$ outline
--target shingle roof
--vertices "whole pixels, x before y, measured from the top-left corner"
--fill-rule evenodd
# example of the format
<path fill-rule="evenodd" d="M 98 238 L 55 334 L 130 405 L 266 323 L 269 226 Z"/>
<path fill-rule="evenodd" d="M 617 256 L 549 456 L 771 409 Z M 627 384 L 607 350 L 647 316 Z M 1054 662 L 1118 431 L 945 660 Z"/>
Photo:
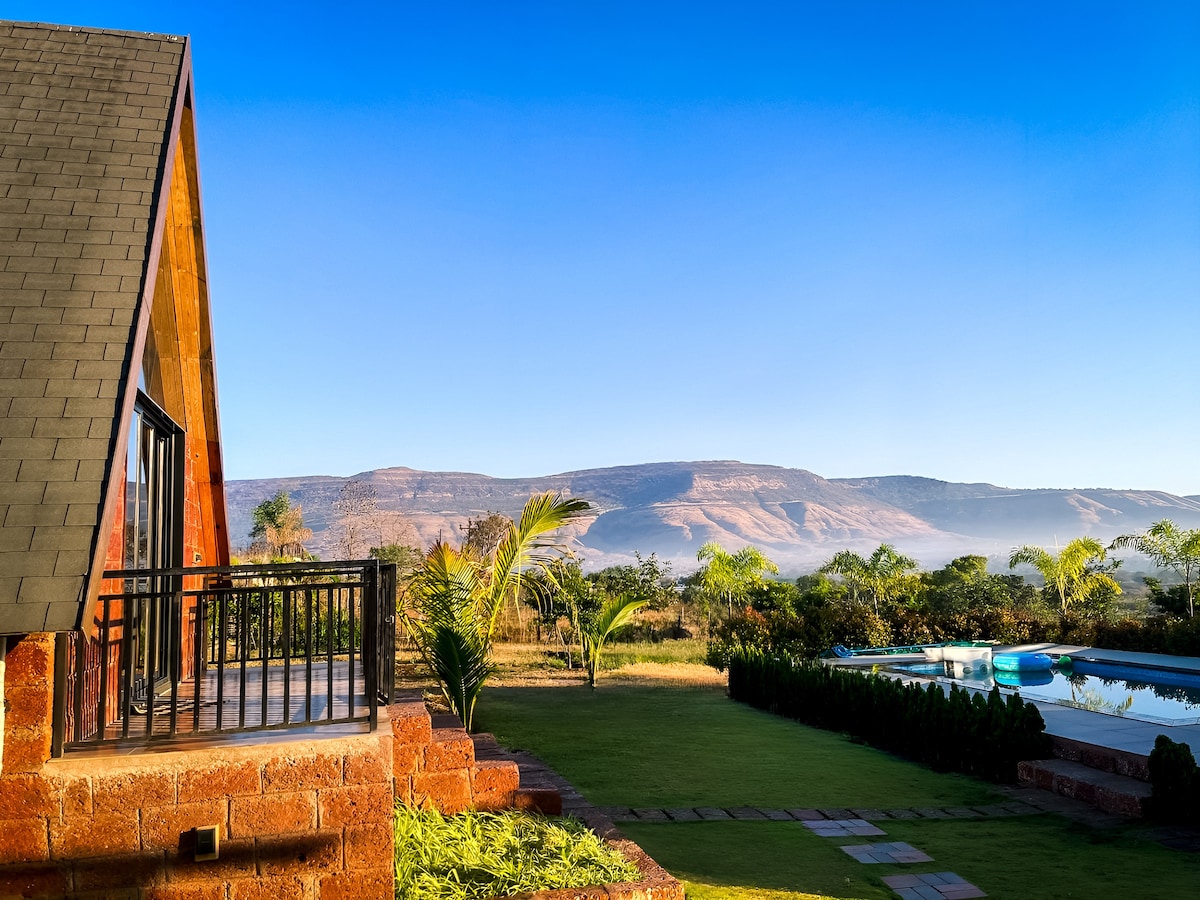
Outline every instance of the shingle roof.
<path fill-rule="evenodd" d="M 121 396 L 132 359 L 138 306 L 145 285 L 157 196 L 166 163 L 175 100 L 185 64 L 185 38 L 0 21 L 0 634 L 76 628 L 87 574 L 96 545 L 104 487 L 118 431 Z"/>

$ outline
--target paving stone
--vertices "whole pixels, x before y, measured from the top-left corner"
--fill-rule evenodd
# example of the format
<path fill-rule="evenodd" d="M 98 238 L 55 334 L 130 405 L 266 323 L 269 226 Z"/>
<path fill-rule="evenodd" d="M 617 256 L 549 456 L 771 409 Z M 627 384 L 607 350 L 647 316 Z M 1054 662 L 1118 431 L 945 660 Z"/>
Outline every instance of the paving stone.
<path fill-rule="evenodd" d="M 724 809 L 712 807 L 700 807 L 695 810 L 702 820 L 728 820 L 732 818 Z"/>
<path fill-rule="evenodd" d="M 665 810 L 672 821 L 697 821 L 702 818 L 694 808 L 673 808 Z"/>
<path fill-rule="evenodd" d="M 763 809 L 762 812 L 767 819 L 775 821 L 792 821 L 792 817 L 786 810 L 776 809 Z"/>
<path fill-rule="evenodd" d="M 939 808 L 934 808 L 922 807 L 913 809 L 921 818 L 930 819 L 944 819 L 951 818 L 950 814 L 943 809 Z"/>
<path fill-rule="evenodd" d="M 883 876 L 882 881 L 901 898 L 915 898 L 915 900 L 967 900 L 973 898 L 986 897 L 985 893 L 953 872 L 942 872 L 908 875 L 899 875 Z"/>
<path fill-rule="evenodd" d="M 888 817 L 894 819 L 915 819 L 920 817 L 918 813 L 912 809 L 903 808 L 901 809 L 895 809 L 887 810 Z"/>
<path fill-rule="evenodd" d="M 726 809 L 732 818 L 739 820 L 761 820 L 766 818 L 763 812 L 756 808 L 750 807 L 732 807 Z"/>
<path fill-rule="evenodd" d="M 944 810 L 950 815 L 955 818 L 975 818 L 981 815 L 977 810 L 967 807 L 949 807 Z"/>
<path fill-rule="evenodd" d="M 890 818 L 883 810 L 871 808 L 856 808 L 851 811 L 856 817 L 867 820 L 876 820 Z"/>
<path fill-rule="evenodd" d="M 848 845 L 839 848 L 857 860 L 866 864 L 885 863 L 903 864 L 932 861 L 932 857 L 904 842 L 891 842 L 875 844 Z"/>
<path fill-rule="evenodd" d="M 599 807 L 598 810 L 601 814 L 615 821 L 627 821 L 636 820 L 637 817 L 631 808 L 625 807 L 607 807 Z"/>
<path fill-rule="evenodd" d="M 821 820 L 826 818 L 819 810 L 813 809 L 802 809 L 793 808 L 785 810 L 793 819 L 802 821 Z"/>
<path fill-rule="evenodd" d="M 992 804 L 973 807 L 981 816 L 992 817 L 1005 817 L 1017 814 L 1005 806 L 1000 804 Z"/>
<path fill-rule="evenodd" d="M 838 808 L 823 809 L 818 810 L 826 819 L 847 819 L 852 818 L 852 814 L 849 809 Z"/>
<path fill-rule="evenodd" d="M 650 808 L 645 809 L 638 809 L 633 811 L 639 821 L 660 822 L 670 821 L 670 819 L 666 811 L 662 809 Z"/>

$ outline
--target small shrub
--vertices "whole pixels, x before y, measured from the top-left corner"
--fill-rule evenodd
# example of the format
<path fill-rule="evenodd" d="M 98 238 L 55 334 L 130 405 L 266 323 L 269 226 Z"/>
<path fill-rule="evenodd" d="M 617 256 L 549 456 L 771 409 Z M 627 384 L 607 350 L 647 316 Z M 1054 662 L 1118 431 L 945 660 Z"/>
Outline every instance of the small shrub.
<path fill-rule="evenodd" d="M 396 900 L 473 900 L 533 891 L 635 881 L 641 877 L 638 869 L 579 822 L 571 819 L 551 819 L 516 811 L 496 813 L 468 812 L 452 816 L 398 805 L 395 814 Z"/>
<path fill-rule="evenodd" d="M 1200 775 L 1190 747 L 1187 743 L 1176 742 L 1161 733 L 1156 739 L 1154 748 L 1149 756 L 1148 765 L 1152 791 L 1149 812 L 1156 818 L 1172 822 L 1200 822 Z"/>

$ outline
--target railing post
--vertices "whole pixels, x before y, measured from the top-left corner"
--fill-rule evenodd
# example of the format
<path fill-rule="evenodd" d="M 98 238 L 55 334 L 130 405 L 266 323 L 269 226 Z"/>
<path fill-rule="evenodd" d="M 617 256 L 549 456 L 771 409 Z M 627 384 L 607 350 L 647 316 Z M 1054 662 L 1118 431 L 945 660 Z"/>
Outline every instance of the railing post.
<path fill-rule="evenodd" d="M 51 755 L 56 758 L 62 756 L 65 739 L 65 729 L 67 694 L 67 680 L 74 677 L 74 673 L 68 671 L 70 633 L 58 632 L 55 637 L 54 676 Z M 79 691 L 79 685 L 75 685 L 75 690 Z"/>

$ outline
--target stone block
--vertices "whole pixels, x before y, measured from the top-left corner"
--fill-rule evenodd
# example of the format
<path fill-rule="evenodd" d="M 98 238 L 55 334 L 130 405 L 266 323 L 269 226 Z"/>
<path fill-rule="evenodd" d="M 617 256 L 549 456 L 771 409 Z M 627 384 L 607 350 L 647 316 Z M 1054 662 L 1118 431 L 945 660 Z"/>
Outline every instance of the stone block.
<path fill-rule="evenodd" d="M 342 783 L 342 756 L 333 754 L 316 754 L 293 757 L 289 756 L 277 757 L 266 762 L 262 771 L 263 793 L 304 791 L 335 787 Z"/>
<path fill-rule="evenodd" d="M 50 865 L 29 865 L 27 866 L 6 866 L 0 869 L 0 897 L 66 897 L 70 891 L 70 875 L 68 870 Z"/>
<path fill-rule="evenodd" d="M 338 873 L 324 877 L 319 881 L 319 900 L 394 900 L 394 872 L 390 864 L 385 868 Z"/>
<path fill-rule="evenodd" d="M 390 705 L 388 710 L 396 745 L 412 744 L 426 745 L 431 742 L 432 730 L 430 717 L 422 702 L 414 701 Z"/>
<path fill-rule="evenodd" d="M 395 743 L 393 749 L 393 774 L 397 777 L 415 774 L 420 768 L 424 758 L 425 744 L 405 744 Z"/>
<path fill-rule="evenodd" d="M 390 822 L 393 799 L 391 791 L 386 784 L 349 786 L 319 792 L 320 828 L 337 828 L 349 825 L 376 824 L 383 822 Z"/>
<path fill-rule="evenodd" d="M 445 814 L 452 814 L 466 810 L 471 804 L 471 797 L 469 776 L 466 768 L 447 772 L 420 772 L 412 777 L 412 786 L 413 802 L 423 808 L 433 808 Z"/>
<path fill-rule="evenodd" d="M 181 849 L 167 851 L 168 874 L 170 881 L 216 883 L 223 885 L 233 879 L 257 876 L 256 850 L 254 839 L 221 840 L 219 859 L 210 861 L 196 862 L 194 858 L 195 848 L 191 840 Z"/>
<path fill-rule="evenodd" d="M 64 780 L 58 790 L 58 794 L 61 800 L 61 814 L 63 819 L 80 816 L 92 816 L 94 811 L 90 777 L 76 777 Z"/>
<path fill-rule="evenodd" d="M 193 829 L 204 826 L 218 825 L 222 838 L 228 837 L 228 800 L 212 800 L 182 804 L 141 808 L 141 843 L 144 850 L 160 850 L 179 849 L 187 845 Z"/>
<path fill-rule="evenodd" d="M 518 765 L 514 762 L 501 760 L 478 762 L 471 775 L 472 788 L 475 793 L 502 791 L 515 791 L 519 786 L 520 775 Z"/>
<path fill-rule="evenodd" d="M 424 768 L 426 772 L 443 772 L 458 769 L 471 769 L 474 764 L 474 746 L 466 732 L 459 729 L 433 729 L 431 742 L 426 749 Z"/>
<path fill-rule="evenodd" d="M 47 820 L 43 818 L 25 818 L 11 821 L 0 820 L 0 864 L 27 863 L 49 860 L 50 856 L 48 837 Z M 4 883 L 0 872 L 0 884 Z"/>
<path fill-rule="evenodd" d="M 38 775 L 26 774 L 0 777 L 0 820 L 9 820 L 56 817 L 59 811 L 58 801 L 51 781 Z M 8 716 L 12 717 L 12 710 L 8 710 Z"/>
<path fill-rule="evenodd" d="M 10 728 L 6 723 L 5 730 L 2 774 L 36 773 L 41 771 L 50 758 L 51 742 L 51 731 L 48 722 L 45 728 Z"/>
<path fill-rule="evenodd" d="M 258 764 L 251 761 L 217 763 L 180 772 L 178 780 L 178 799 L 180 803 L 257 795 L 261 793 L 261 778 Z"/>
<path fill-rule="evenodd" d="M 230 900 L 307 900 L 311 895 L 309 889 L 309 880 L 295 874 L 278 875 L 235 880 L 230 885 Z"/>
<path fill-rule="evenodd" d="M 255 842 L 257 855 L 258 871 L 260 875 L 275 875 L 291 873 L 301 870 L 309 874 L 341 870 L 343 857 L 343 836 L 341 830 L 328 830 L 289 835 L 257 838 Z"/>
<path fill-rule="evenodd" d="M 205 882 L 203 883 L 175 883 L 153 886 L 143 889 L 141 896 L 145 900 L 226 900 L 225 882 Z"/>
<path fill-rule="evenodd" d="M 50 846 L 52 859 L 71 859 L 136 853 L 141 850 L 137 810 L 120 813 L 110 813 L 66 820 L 61 824 L 50 822 Z"/>
<path fill-rule="evenodd" d="M 344 834 L 344 867 L 349 870 L 369 868 L 377 868 L 381 861 L 394 859 L 394 830 L 390 823 L 347 827 Z"/>
<path fill-rule="evenodd" d="M 5 662 L 5 678 L 6 688 L 17 686 L 53 686 L 53 668 L 54 640 L 53 635 L 45 633 L 26 635 L 7 654 Z"/>
<path fill-rule="evenodd" d="M 138 888 L 167 882 L 165 855 L 159 851 L 148 853 L 124 854 L 116 858 L 101 857 L 77 862 L 73 865 L 75 890 L 79 892 L 119 889 L 126 889 L 135 894 Z"/>
<path fill-rule="evenodd" d="M 345 785 L 385 784 L 389 782 L 392 774 L 391 761 L 381 748 L 373 752 L 349 753 L 345 756 L 343 778 Z"/>
<path fill-rule="evenodd" d="M 521 788 L 515 794 L 513 800 L 513 808 L 550 815 L 562 815 L 562 798 L 557 790 L 550 788 Z"/>
<path fill-rule="evenodd" d="M 148 807 L 159 807 L 176 802 L 176 780 L 173 772 L 153 771 L 138 769 L 94 776 L 92 786 L 94 809 L 96 813 L 111 812 Z"/>
<path fill-rule="evenodd" d="M 235 797 L 230 802 L 229 828 L 231 837 L 236 838 L 281 834 L 310 830 L 317 826 L 317 810 L 316 795 L 312 792 L 295 792 L 270 794 L 257 797 Z"/>

